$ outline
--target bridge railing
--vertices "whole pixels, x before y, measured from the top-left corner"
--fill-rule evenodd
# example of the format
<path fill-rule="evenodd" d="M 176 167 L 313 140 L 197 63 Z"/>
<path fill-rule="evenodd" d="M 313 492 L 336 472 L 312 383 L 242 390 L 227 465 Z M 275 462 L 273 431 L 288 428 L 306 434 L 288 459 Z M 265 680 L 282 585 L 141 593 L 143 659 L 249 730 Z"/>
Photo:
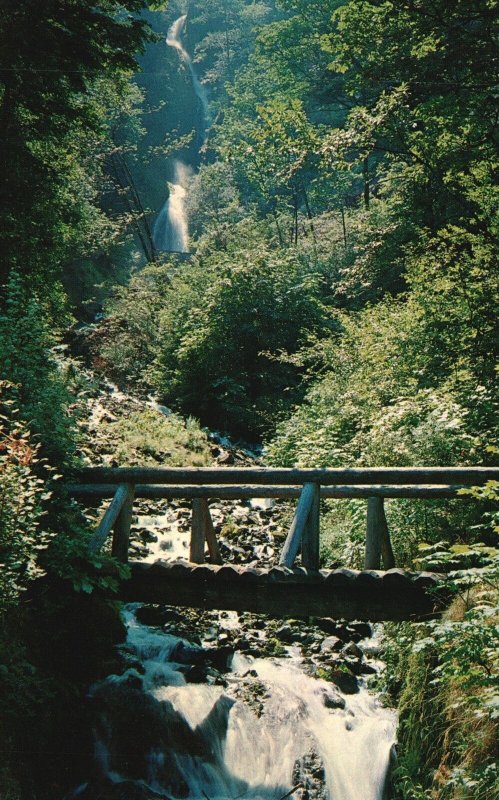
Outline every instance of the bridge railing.
<path fill-rule="evenodd" d="M 384 498 L 440 499 L 461 497 L 459 489 L 499 479 L 499 468 L 490 467 L 372 468 L 343 469 L 205 468 L 117 468 L 98 467 L 82 469 L 77 476 L 81 481 L 67 486 L 68 494 L 79 500 L 91 501 L 113 498 L 91 540 L 90 548 L 93 553 L 99 551 L 113 530 L 112 554 L 122 562 L 127 562 L 134 499 L 138 497 L 156 499 L 183 499 L 192 501 L 192 520 L 190 550 L 190 561 L 203 564 L 207 544 L 211 563 L 222 564 L 222 559 L 208 505 L 210 499 L 228 500 L 257 498 L 298 499 L 294 517 L 280 557 L 280 565 L 292 568 L 300 550 L 303 567 L 313 571 L 319 569 L 320 519 L 320 499 L 367 498 L 365 569 L 391 569 L 395 563 L 384 507 Z"/>

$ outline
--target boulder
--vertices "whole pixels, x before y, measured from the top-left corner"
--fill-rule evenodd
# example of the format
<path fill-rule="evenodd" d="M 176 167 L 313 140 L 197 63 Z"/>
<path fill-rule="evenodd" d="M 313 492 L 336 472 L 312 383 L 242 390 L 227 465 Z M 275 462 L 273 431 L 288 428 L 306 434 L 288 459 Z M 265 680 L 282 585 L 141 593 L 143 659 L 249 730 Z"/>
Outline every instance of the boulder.
<path fill-rule="evenodd" d="M 342 670 L 331 670 L 329 676 L 329 680 L 337 686 L 341 692 L 348 695 L 358 693 L 359 689 L 357 678 L 350 673 Z"/>
<path fill-rule="evenodd" d="M 323 689 L 325 690 L 322 693 L 323 702 L 325 707 L 329 709 L 344 709 L 346 704 L 344 699 L 339 693 L 332 690 Z"/>
<path fill-rule="evenodd" d="M 363 658 L 363 651 L 353 642 L 351 642 L 344 647 L 343 646 L 342 652 L 346 655 L 359 659 Z"/>
<path fill-rule="evenodd" d="M 320 649 L 323 653 L 332 652 L 337 652 L 342 649 L 343 644 L 342 640 L 336 636 L 329 636 L 323 640 Z"/>

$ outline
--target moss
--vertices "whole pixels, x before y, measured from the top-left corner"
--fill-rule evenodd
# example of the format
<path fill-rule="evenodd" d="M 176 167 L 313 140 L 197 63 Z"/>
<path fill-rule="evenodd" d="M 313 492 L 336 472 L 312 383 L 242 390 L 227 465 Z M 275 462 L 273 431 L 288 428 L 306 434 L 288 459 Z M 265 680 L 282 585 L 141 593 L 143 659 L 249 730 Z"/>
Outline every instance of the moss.
<path fill-rule="evenodd" d="M 267 649 L 268 654 L 277 657 L 281 657 L 287 654 L 284 646 L 282 644 L 277 638 L 272 637 L 267 640 Z"/>

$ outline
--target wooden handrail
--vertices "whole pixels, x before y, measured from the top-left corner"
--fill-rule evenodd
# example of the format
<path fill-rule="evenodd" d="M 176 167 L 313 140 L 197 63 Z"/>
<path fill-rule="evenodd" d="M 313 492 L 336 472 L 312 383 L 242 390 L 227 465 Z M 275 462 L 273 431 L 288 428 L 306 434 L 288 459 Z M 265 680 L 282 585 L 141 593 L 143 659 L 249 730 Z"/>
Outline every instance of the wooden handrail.
<path fill-rule="evenodd" d="M 151 485 L 139 484 L 135 486 L 135 497 L 154 499 L 189 499 L 198 498 L 226 500 L 240 500 L 257 498 L 286 499 L 295 499 L 300 497 L 301 488 L 297 486 L 239 486 L 217 485 L 202 486 L 184 485 Z M 429 486 L 394 486 L 390 485 L 358 486 L 331 486 L 321 487 L 321 496 L 326 499 L 344 499 L 378 497 L 388 498 L 441 499 L 459 497 L 458 491 L 465 487 L 463 483 L 453 485 Z M 116 484 L 88 484 L 68 484 L 65 488 L 69 495 L 78 499 L 95 500 L 105 499 L 114 496 Z"/>
<path fill-rule="evenodd" d="M 499 480 L 499 467 L 479 467 L 394 467 L 314 469 L 234 468 L 154 468 L 132 467 L 116 468 L 102 467 L 84 468 L 77 473 L 84 483 L 119 484 L 125 483 L 140 484 L 187 484 L 207 486 L 211 484 L 240 485 L 244 484 L 267 485 L 302 486 L 306 483 L 314 482 L 324 486 L 348 486 L 376 484 L 413 485 L 443 485 L 454 483 L 469 485 L 482 484 L 489 480 Z"/>
<path fill-rule="evenodd" d="M 382 556 L 385 570 L 395 565 L 383 503 L 385 498 L 408 498 L 423 499 L 459 497 L 458 491 L 466 486 L 482 484 L 489 480 L 499 480 L 499 467 L 420 467 L 321 469 L 225 468 L 118 468 L 96 467 L 79 470 L 77 474 L 88 483 L 67 485 L 66 489 L 69 495 L 87 500 L 113 498 L 88 547 L 93 554 L 99 550 L 114 526 L 112 553 L 121 561 L 127 560 L 134 497 L 192 499 L 193 517 L 190 560 L 202 564 L 206 541 L 214 564 L 222 562 L 207 502 L 208 498 L 229 499 L 268 498 L 299 499 L 294 518 L 281 555 L 280 564 L 291 568 L 301 546 L 303 564 L 307 569 L 317 570 L 319 566 L 319 534 L 320 498 L 368 498 L 365 565 L 367 569 L 379 569 Z"/>

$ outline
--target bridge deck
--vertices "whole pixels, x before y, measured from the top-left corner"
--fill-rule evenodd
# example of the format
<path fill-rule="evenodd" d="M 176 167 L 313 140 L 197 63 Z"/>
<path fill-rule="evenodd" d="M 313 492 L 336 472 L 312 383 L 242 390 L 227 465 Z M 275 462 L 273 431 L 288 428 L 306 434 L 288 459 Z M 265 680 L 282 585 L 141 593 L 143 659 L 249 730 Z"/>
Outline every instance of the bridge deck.
<path fill-rule="evenodd" d="M 349 620 L 390 621 L 427 619 L 437 615 L 448 602 L 448 592 L 439 576 L 429 573 L 411 573 L 396 569 L 385 571 L 355 571 L 347 569 L 308 571 L 300 566 L 290 569 L 281 566 L 266 570 L 228 565 L 218 566 L 180 561 L 173 562 L 158 561 L 154 563 L 131 562 L 131 578 L 121 584 L 121 597 L 128 601 L 174 604 L 181 606 L 207 609 L 214 608 L 293 617 L 328 616 Z"/>

